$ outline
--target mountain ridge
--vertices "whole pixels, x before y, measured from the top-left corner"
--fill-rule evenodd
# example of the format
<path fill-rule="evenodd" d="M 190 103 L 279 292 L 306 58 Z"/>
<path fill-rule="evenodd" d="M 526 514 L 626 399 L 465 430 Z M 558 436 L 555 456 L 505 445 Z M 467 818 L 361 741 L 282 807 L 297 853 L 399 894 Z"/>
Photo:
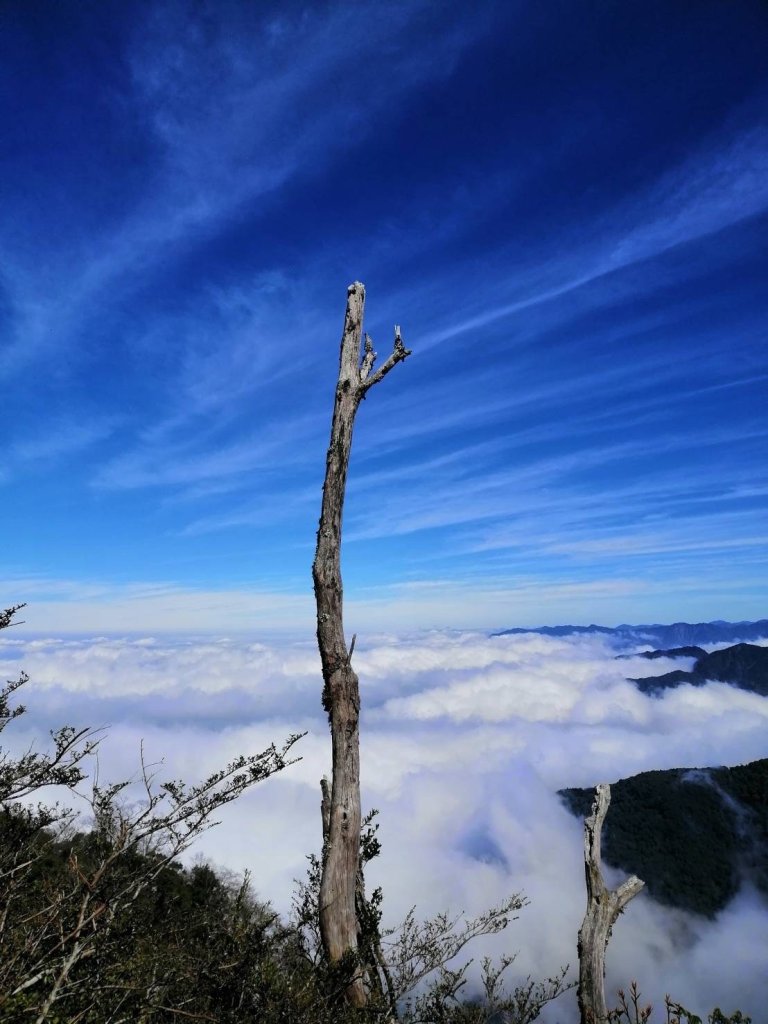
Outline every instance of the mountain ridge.
<path fill-rule="evenodd" d="M 615 627 L 610 627 L 594 624 L 583 626 L 569 624 L 552 626 L 529 627 L 515 627 L 491 633 L 493 637 L 529 633 L 557 637 L 576 635 L 604 635 L 613 637 L 628 644 L 649 644 L 658 648 L 677 648 L 707 644 L 738 641 L 747 642 L 768 637 L 768 618 L 759 620 L 731 622 L 720 620 L 696 623 L 678 622 L 670 624 L 621 624 Z"/>
<path fill-rule="evenodd" d="M 703 652 L 690 671 L 676 670 L 663 674 L 629 679 L 644 693 L 657 694 L 666 689 L 687 683 L 698 687 L 709 681 L 720 681 L 744 690 L 768 697 L 768 648 L 745 643 L 735 645 L 708 653 Z M 645 656 L 664 655 L 672 652 L 650 652 Z"/>

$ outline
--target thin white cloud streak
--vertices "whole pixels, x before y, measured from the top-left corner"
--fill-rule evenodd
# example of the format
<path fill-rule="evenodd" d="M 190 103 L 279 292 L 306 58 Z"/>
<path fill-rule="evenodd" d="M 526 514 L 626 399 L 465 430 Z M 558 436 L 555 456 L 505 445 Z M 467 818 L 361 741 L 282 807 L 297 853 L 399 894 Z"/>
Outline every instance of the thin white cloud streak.
<path fill-rule="evenodd" d="M 290 365 L 285 359 L 283 349 L 289 343 L 275 323 L 288 317 L 293 325 L 304 326 L 301 311 L 296 308 L 295 282 L 289 282 L 283 273 L 272 269 L 227 287 L 207 287 L 202 294 L 193 296 L 185 307 L 173 316 L 154 316 L 149 326 L 142 325 L 131 340 L 134 346 L 149 362 L 160 352 L 170 349 L 177 356 L 178 368 L 171 366 L 166 408 L 160 421 L 145 425 L 140 436 L 143 442 L 160 442 L 187 425 L 189 419 L 215 415 L 218 425 L 235 415 L 244 400 L 273 387 L 280 378 L 301 368 L 303 354 L 297 351 Z"/>
<path fill-rule="evenodd" d="M 743 489 L 748 477 L 733 458 L 718 468 L 718 492 L 712 492 L 710 472 L 656 470 L 644 475 L 642 484 L 589 490 L 587 495 L 567 483 L 569 469 L 587 470 L 610 459 L 636 455 L 664 454 L 677 450 L 715 448 L 763 439 L 766 431 L 757 428 L 726 431 L 689 430 L 658 439 L 624 442 L 629 447 L 591 447 L 580 454 L 529 463 L 500 475 L 498 463 L 527 458 L 525 449 L 546 441 L 569 443 L 601 435 L 617 419 L 617 411 L 594 411 L 576 418 L 518 430 L 510 428 L 492 438 L 419 461 L 406 461 L 392 468 L 368 468 L 383 448 L 404 447 L 420 432 L 429 433 L 448 427 L 446 418 L 417 417 L 411 427 L 380 430 L 365 423 L 364 447 L 354 456 L 363 471 L 353 475 L 349 486 L 352 512 L 348 517 L 348 540 L 367 539 L 396 531 L 401 534 L 427 528 L 465 524 L 488 518 L 510 517 L 518 521 L 525 512 L 537 511 L 534 538 L 556 532 L 556 518 L 566 504 L 572 512 L 572 524 L 576 522 L 576 511 L 590 508 L 603 515 L 620 501 L 623 514 L 659 512 L 674 503 L 684 501 L 686 505 L 737 500 L 762 493 L 754 487 Z M 275 483 L 272 493 L 272 512 L 264 500 L 191 521 L 181 532 L 189 536 L 238 526 L 262 524 L 282 518 L 284 508 L 310 504 L 317 499 L 313 488 L 287 488 Z M 402 512 L 394 528 L 390 516 L 382 526 L 379 492 L 384 485 L 398 484 L 403 491 Z M 634 409 L 668 404 L 668 399 L 622 406 L 622 432 L 654 424 L 653 412 L 632 416 Z M 485 403 L 478 410 L 478 420 L 486 424 L 493 415 L 493 404 Z M 555 501 L 541 489 L 544 482 L 557 488 L 561 500 Z M 471 413 L 459 412 L 453 418 L 454 427 L 471 419 Z M 493 539 L 473 546 L 474 551 L 493 548 Z M 500 417 L 506 403 L 498 403 L 497 412 Z M 390 489 L 387 501 L 391 509 L 393 499 Z M 288 445 L 289 458 L 297 455 Z"/>
<path fill-rule="evenodd" d="M 195 450 L 195 441 L 186 441 L 177 446 L 140 450 L 113 459 L 95 475 L 93 487 L 117 490 L 153 487 L 183 486 L 216 479 L 237 476 L 259 469 L 266 470 L 302 462 L 306 459 L 306 444 L 317 435 L 317 420 L 312 416 L 299 416 L 292 420 L 284 420 L 254 434 L 231 443 L 213 446 L 207 451 Z"/>
<path fill-rule="evenodd" d="M 564 454 L 498 469 L 474 458 L 464 458 L 452 472 L 448 461 L 407 486 L 403 486 L 387 501 L 387 519 L 381 518 L 381 500 L 357 501 L 355 480 L 350 485 L 351 506 L 346 535 L 348 541 L 366 540 L 394 534 L 405 535 L 425 529 L 477 523 L 484 519 L 520 518 L 521 514 L 534 508 L 540 515 L 528 539 L 534 545 L 543 536 L 555 536 L 563 514 L 576 522 L 575 510 L 586 504 L 604 515 L 616 507 L 626 488 L 601 488 L 597 493 L 589 480 L 579 484 L 578 477 L 595 469 L 632 458 L 719 447 L 765 437 L 765 430 L 712 431 L 701 429 L 678 434 L 599 446 L 594 445 Z M 689 492 L 696 484 L 711 493 L 710 478 L 679 475 L 666 492 L 669 498 Z M 659 513 L 658 499 L 649 500 L 655 489 L 653 474 L 644 473 L 642 488 L 635 489 L 635 497 L 650 496 L 638 504 L 647 511 Z M 526 440 L 511 436 L 497 453 L 511 463 L 518 443 L 523 448 Z M 735 466 L 724 466 L 725 480 Z M 500 442 L 491 441 L 489 451 L 495 451 Z M 465 454 L 473 455 L 471 446 Z"/>
<path fill-rule="evenodd" d="M 766 533 L 760 532 L 765 516 L 761 509 L 720 511 L 701 509 L 709 502 L 725 503 L 738 499 L 727 493 L 716 498 L 690 494 L 683 488 L 649 486 L 644 493 L 635 494 L 631 488 L 601 491 L 585 495 L 576 490 L 562 494 L 559 508 L 552 510 L 544 499 L 523 500 L 511 523 L 493 527 L 463 542 L 458 540 L 455 551 L 465 553 L 507 552 L 507 563 L 516 564 L 525 551 L 573 565 L 613 562 L 619 567 L 627 557 L 644 558 L 654 555 L 657 569 L 670 564 L 670 556 L 696 552 L 703 557 L 695 564 L 704 579 L 708 566 L 716 566 L 721 553 L 728 552 L 735 556 L 742 552 L 758 562 L 765 561 Z M 606 511 L 608 504 L 621 501 L 619 514 Z M 678 507 L 681 503 L 688 507 L 682 512 Z M 686 572 L 692 572 L 688 562 Z"/>
<path fill-rule="evenodd" d="M 768 136 L 763 128 L 756 128 L 728 140 L 712 140 L 710 145 L 664 176 L 646 194 L 634 196 L 604 218 L 604 237 L 601 245 L 580 253 L 569 265 L 558 259 L 543 263 L 530 274 L 529 294 L 511 302 L 496 306 L 421 339 L 420 347 L 426 349 L 566 296 L 615 272 L 660 255 L 669 250 L 715 233 L 764 212 L 768 205 Z M 612 224 L 623 224 L 623 232 L 618 234 Z M 574 274 L 573 266 L 590 268 Z"/>
<path fill-rule="evenodd" d="M 366 451 L 357 458 L 378 458 L 381 451 L 408 449 L 416 438 L 431 435 L 449 436 L 467 429 L 489 428 L 502 425 L 509 443 L 532 443 L 543 440 L 567 441 L 572 438 L 613 428 L 623 433 L 636 427 L 663 423 L 669 408 L 669 391 L 673 391 L 676 403 L 680 404 L 711 391 L 752 385 L 768 378 L 763 373 L 706 386 L 690 387 L 687 378 L 690 371 L 701 366 L 701 354 L 690 355 L 690 362 L 672 361 L 666 355 L 603 368 L 579 375 L 568 375 L 554 383 L 533 386 L 525 379 L 517 391 L 510 389 L 510 382 L 495 371 L 462 375 L 463 388 L 467 396 L 483 394 L 483 403 L 470 400 L 457 404 L 455 400 L 455 382 L 450 380 L 437 384 L 429 383 L 418 392 L 419 415 L 414 415 L 414 397 L 393 396 L 383 400 L 367 415 L 372 424 L 366 429 Z M 549 423 L 528 427 L 531 412 L 558 411 Z M 603 394 L 612 399 L 620 395 L 620 403 L 609 402 L 607 407 L 596 406 L 592 400 L 594 394 Z M 562 415 L 563 407 L 569 407 L 567 416 Z"/>
<path fill-rule="evenodd" d="M 574 438 L 597 431 L 605 417 L 597 414 L 572 425 L 566 435 L 560 423 L 517 431 L 453 450 L 445 454 L 414 462 L 408 462 L 389 469 L 365 470 L 374 456 L 378 457 L 381 448 L 402 447 L 386 431 L 381 442 L 373 427 L 369 433 L 373 443 L 354 456 L 364 470 L 355 474 L 350 482 L 350 494 L 378 493 L 384 485 L 429 480 L 434 487 L 440 479 L 451 481 L 465 477 L 470 466 L 476 473 L 479 465 L 489 465 L 491 459 L 510 455 L 515 451 L 542 441 Z M 257 506 L 247 503 L 236 509 L 194 520 L 182 529 L 182 534 L 191 536 L 220 530 L 233 526 L 258 525 L 283 519 L 285 508 L 317 502 L 317 490 L 313 488 L 285 488 L 275 484 L 271 498 L 272 510 L 261 497 Z M 122 462 L 109 469 L 109 473 L 126 486 L 169 483 L 179 471 L 171 465 L 166 474 L 157 474 L 148 466 L 139 473 L 130 470 L 124 478 L 120 469 Z M 185 472 L 227 472 L 229 462 L 225 457 L 219 465 L 215 457 L 209 460 L 201 453 Z M 433 422 L 419 418 L 412 430 L 406 428 L 399 433 L 403 447 L 420 431 L 428 433 L 447 425 L 442 421 Z M 318 416 L 303 442 L 317 441 L 327 424 L 325 418 Z M 239 486 L 235 480 L 226 485 L 211 485 L 210 491 L 197 488 L 189 498 L 206 497 L 208 493 L 217 493 L 216 486 L 228 491 Z M 286 437 L 286 452 L 290 459 L 298 459 L 296 448 L 307 450 L 301 441 Z M 484 423 L 489 413 L 488 404 L 478 412 Z M 170 463 L 174 459 L 170 452 L 162 457 Z M 635 419 L 631 423 L 636 426 L 643 420 Z M 500 404 L 497 409 L 500 414 L 504 407 Z M 587 459 L 581 459 L 579 464 L 586 464 Z M 321 451 L 321 443 L 313 446 Z"/>
<path fill-rule="evenodd" d="M 579 471 L 625 459 L 641 449 L 639 443 L 625 442 L 599 448 L 594 447 L 575 453 L 556 456 L 513 468 L 485 472 L 470 476 L 472 487 L 471 495 L 457 488 L 455 478 L 425 480 L 420 488 L 402 489 L 387 505 L 386 522 L 381 518 L 381 500 L 364 512 L 358 511 L 350 517 L 346 537 L 348 541 L 368 540 L 394 534 L 404 535 L 424 529 L 472 522 L 504 515 L 510 508 L 511 496 L 541 487 L 547 482 L 559 480 L 570 471 Z"/>
<path fill-rule="evenodd" d="M 623 677 L 664 670 L 670 662 L 616 661 L 603 638 L 489 637 L 482 634 L 436 632 L 402 637 L 380 635 L 359 643 L 355 659 L 361 678 L 363 707 L 362 760 L 365 805 L 379 807 L 383 853 L 368 882 L 384 886 L 388 921 L 395 922 L 415 903 L 424 914 L 446 907 L 472 912 L 521 887 L 533 900 L 517 926 L 476 952 L 521 950 L 517 971 L 541 976 L 575 958 L 576 933 L 584 908 L 580 823 L 563 809 L 553 791 L 565 785 L 590 785 L 647 769 L 743 762 L 764 755 L 768 701 L 719 683 L 673 690 L 658 699 L 642 695 Z M 251 867 L 261 894 L 287 910 L 292 879 L 303 875 L 305 855 L 319 844 L 318 778 L 328 770 L 329 739 L 319 700 L 320 673 L 312 641 L 280 645 L 242 640 L 126 639 L 28 641 L 16 635 L 0 642 L 0 668 L 10 679 L 22 663 L 34 677 L 26 701 L 33 709 L 32 727 L 16 733 L 15 743 L 28 743 L 66 710 L 69 719 L 113 722 L 101 758 L 101 775 L 117 778 L 133 773 L 142 737 L 148 758 L 164 758 L 173 777 L 197 778 L 240 753 L 257 751 L 297 728 L 311 730 L 298 749 L 304 760 L 226 812 L 223 823 L 196 848 L 236 871 Z M 608 954 L 608 989 L 637 977 L 647 998 L 659 1005 L 666 990 L 701 1014 L 716 1004 L 757 1014 L 768 999 L 763 965 L 755 954 L 768 936 L 768 907 L 748 888 L 712 923 L 658 906 L 644 896 L 635 901 L 617 926 Z M 576 1016 L 574 1000 L 557 1007 L 553 1018 L 569 1024 Z"/>
<path fill-rule="evenodd" d="M 300 306 L 296 290 L 270 280 L 254 282 L 247 295 L 240 286 L 196 298 L 192 308 L 175 318 L 155 322 L 148 334 L 135 338 L 136 347 L 151 363 L 156 349 L 177 352 L 179 364 L 163 381 L 153 401 L 149 415 L 121 453 L 112 456 L 93 472 L 92 486 L 111 490 L 162 489 L 171 495 L 210 497 L 223 481 L 230 492 L 253 484 L 254 471 L 268 471 L 259 481 L 260 492 L 283 467 L 295 467 L 307 460 L 324 428 L 310 404 L 298 399 L 295 380 L 306 372 L 307 354 L 295 347 L 287 328 L 275 329 L 276 321 L 291 325 L 291 330 L 315 331 Z"/>
<path fill-rule="evenodd" d="M 300 517 L 304 524 L 310 521 L 316 512 L 318 501 L 317 487 L 305 488 L 293 488 L 287 486 L 271 491 L 268 501 L 262 497 L 257 503 L 252 501 L 235 509 L 230 509 L 225 512 L 195 519 L 179 531 L 180 536 L 194 537 L 210 533 L 215 533 L 235 527 L 258 527 L 287 521 L 292 516 Z"/>
<path fill-rule="evenodd" d="M 620 391 L 622 395 L 622 417 L 648 412 L 669 400 L 658 396 L 659 384 L 679 379 L 680 366 L 670 366 L 669 359 L 654 358 L 608 367 L 582 374 L 562 376 L 555 381 L 532 386 L 521 370 L 519 385 L 513 384 L 496 370 L 462 373 L 462 389 L 467 396 L 483 394 L 482 404 L 471 400 L 456 404 L 456 382 L 451 377 L 436 383 L 429 381 L 419 390 L 417 407 L 414 395 L 377 398 L 377 404 L 367 417 L 374 423 L 367 432 L 369 449 L 375 458 L 383 450 L 407 448 L 418 436 L 434 434 L 448 435 L 469 426 L 475 429 L 503 422 L 507 424 L 507 431 L 522 442 L 570 437 L 571 433 L 560 421 L 533 428 L 526 426 L 531 410 L 559 409 L 570 400 L 604 391 L 611 394 Z M 616 410 L 603 410 L 592 407 L 573 416 L 573 426 L 576 432 L 587 431 L 603 422 L 616 420 Z M 651 396 L 632 401 L 628 396 L 652 390 Z M 514 429 L 519 419 L 521 427 Z"/>
<path fill-rule="evenodd" d="M 676 536 L 662 533 L 650 533 L 577 541 L 568 541 L 549 545 L 546 550 L 556 553 L 603 556 L 645 556 L 651 554 L 663 554 L 673 552 L 714 552 L 741 548 L 748 549 L 760 549 L 768 543 L 768 534 L 758 535 L 748 535 L 738 538 L 714 537 L 693 541 L 685 535 L 689 520 L 678 520 L 675 526 Z M 719 522 L 727 522 L 727 517 L 719 517 Z"/>
<path fill-rule="evenodd" d="M 232 633 L 296 630 L 310 628 L 314 617 L 314 605 L 310 594 L 274 582 L 270 587 L 248 586 L 215 589 L 211 587 L 185 587 L 176 583 L 149 582 L 125 583 L 28 578 L 20 575 L 6 576 L 5 585 L 15 601 L 29 603 L 25 621 L 18 630 L 28 633 L 53 633 L 94 634 L 154 631 L 161 632 Z"/>
<path fill-rule="evenodd" d="M 89 422 L 62 420 L 51 422 L 44 433 L 38 433 L 12 443 L 9 452 L 11 458 L 21 463 L 45 462 L 78 453 L 109 437 L 121 423 L 117 417 L 95 419 Z"/>

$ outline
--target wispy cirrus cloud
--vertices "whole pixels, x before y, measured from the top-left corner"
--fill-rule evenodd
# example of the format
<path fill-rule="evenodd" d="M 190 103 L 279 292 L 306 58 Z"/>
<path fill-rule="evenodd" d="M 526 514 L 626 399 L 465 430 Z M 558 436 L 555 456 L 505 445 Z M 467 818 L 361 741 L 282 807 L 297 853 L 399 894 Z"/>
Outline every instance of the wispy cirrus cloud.
<path fill-rule="evenodd" d="M 425 4 L 392 8 L 362 22 L 342 5 L 318 11 L 261 18 L 234 7 L 220 23 L 191 20 L 181 4 L 165 3 L 149 10 L 126 46 L 125 60 L 131 74 L 120 100 L 153 144 L 145 147 L 147 191 L 134 193 L 122 215 L 92 229 L 68 237 L 66 246 L 48 246 L 42 266 L 36 240 L 11 231 L 19 246 L 5 249 L 3 280 L 13 312 L 13 335 L 3 351 L 0 372 L 15 373 L 56 345 L 58 352 L 120 297 L 138 290 L 161 265 L 180 259 L 230 225 L 235 215 L 268 196 L 311 165 L 316 170 L 361 141 L 373 130 L 373 115 L 386 116 L 387 109 L 422 84 L 449 74 L 459 56 L 488 29 L 489 17 L 477 16 L 470 32 L 448 17 L 437 34 L 424 20 Z M 388 74 L 369 79 L 363 96 L 356 76 L 338 74 L 352 46 L 361 65 L 387 52 Z M 429 35 L 429 49 L 417 45 L 421 34 Z M 255 46 L 262 59 L 252 60 Z"/>
<path fill-rule="evenodd" d="M 505 303 L 490 302 L 482 311 L 427 335 L 420 343 L 426 349 L 556 301 L 616 273 L 659 256 L 672 249 L 723 230 L 764 213 L 768 208 L 768 136 L 763 128 L 755 127 L 711 140 L 693 156 L 660 177 L 648 190 L 633 194 L 599 220 L 591 235 L 599 240 L 572 244 L 568 259 L 546 252 L 525 269 L 524 277 L 506 285 L 520 296 Z M 496 282 L 492 292 L 498 294 L 500 288 Z"/>
<path fill-rule="evenodd" d="M 532 510 L 544 515 L 539 521 L 539 535 L 549 532 L 546 513 L 551 513 L 554 534 L 572 509 L 582 511 L 586 505 L 605 514 L 609 511 L 612 497 L 622 500 L 631 495 L 634 499 L 630 511 L 659 512 L 663 498 L 695 501 L 711 498 L 707 468 L 696 474 L 682 475 L 676 470 L 644 470 L 642 483 L 613 485 L 603 477 L 596 486 L 590 474 L 619 462 L 664 457 L 672 453 L 689 450 L 697 452 L 722 447 L 727 455 L 729 446 L 765 438 L 765 431 L 758 428 L 734 431 L 730 437 L 721 431 L 691 430 L 684 434 L 648 440 L 628 440 L 602 446 L 584 441 L 570 453 L 534 458 L 525 449 L 532 439 L 524 433 L 466 448 L 463 459 L 449 455 L 401 470 L 402 495 L 388 503 L 389 515 L 384 521 L 375 506 L 356 499 L 359 486 L 364 496 L 366 485 L 375 481 L 375 474 L 351 486 L 355 510 L 348 528 L 348 540 L 358 540 L 389 533 L 408 533 L 432 527 L 466 523 L 507 516 L 514 519 Z M 731 473 L 723 469 L 736 485 L 744 481 L 744 470 L 731 462 Z M 482 456 L 498 456 L 501 448 L 504 457 L 484 460 Z M 569 428 L 564 424 L 561 437 L 566 438 Z"/>
<path fill-rule="evenodd" d="M 306 442 L 315 436 L 317 424 L 314 417 L 299 417 L 291 423 L 285 421 L 233 442 L 209 443 L 203 448 L 197 439 L 186 439 L 163 447 L 148 445 L 114 459 L 97 472 L 93 486 L 112 489 L 181 486 L 243 475 L 257 470 L 280 469 L 305 461 Z"/>
<path fill-rule="evenodd" d="M 162 633 L 190 629 L 204 633 L 283 630 L 294 628 L 311 628 L 313 606 L 308 588 L 297 589 L 293 580 L 273 578 L 266 582 L 235 587 L 191 586 L 165 580 L 117 582 L 113 580 L 28 577 L 21 573 L 6 573 L 6 590 L 16 602 L 26 601 L 30 606 L 19 632 L 80 633 L 85 627 L 89 633 L 140 632 L 150 628 Z"/>
<path fill-rule="evenodd" d="M 362 20 L 341 3 L 306 12 L 227 4 L 200 19 L 170 0 L 124 20 L 100 14 L 105 46 L 62 71 L 43 60 L 10 61 L 11 77 L 40 67 L 47 98 L 18 136 L 6 179 L 13 200 L 0 216 L 4 371 L 23 385 L 9 390 L 8 479 L 23 466 L 37 487 L 23 558 L 66 578 L 82 543 L 82 575 L 167 575 L 183 588 L 239 588 L 246 573 L 268 588 L 282 569 L 289 587 L 305 585 L 325 453 L 345 284 L 360 275 L 370 288 L 366 323 L 383 355 L 397 319 L 414 356 L 360 408 L 345 521 L 351 595 L 376 586 L 426 584 L 408 608 L 419 622 L 460 614 L 458 599 L 426 596 L 430 580 L 476 585 L 490 614 L 497 581 L 508 575 L 507 594 L 539 572 L 541 618 L 557 604 L 555 577 L 568 587 L 638 577 L 626 600 L 641 601 L 664 581 L 722 578 L 726 556 L 754 602 L 761 543 L 762 389 L 765 379 L 760 220 L 766 209 L 766 132 L 760 121 L 764 87 L 755 70 L 736 80 L 707 21 L 696 48 L 678 26 L 683 71 L 670 67 L 627 7 L 608 55 L 596 35 L 576 56 L 581 78 L 564 89 L 561 72 L 573 39 L 570 21 L 489 4 L 470 19 L 462 8 L 436 16 L 433 4 L 386 5 Z M 81 54 L 84 24 L 60 44 Z M 661 60 L 659 81 L 646 70 L 651 50 Z M 405 619 L 387 589 L 385 605 Z M 627 84 L 631 66 L 644 88 Z"/>
<path fill-rule="evenodd" d="M 12 459 L 21 463 L 44 463 L 88 449 L 111 436 L 123 421 L 117 417 L 99 418 L 90 422 L 63 419 L 47 425 L 45 431 L 38 430 L 30 436 L 16 440 L 10 445 L 9 454 Z"/>

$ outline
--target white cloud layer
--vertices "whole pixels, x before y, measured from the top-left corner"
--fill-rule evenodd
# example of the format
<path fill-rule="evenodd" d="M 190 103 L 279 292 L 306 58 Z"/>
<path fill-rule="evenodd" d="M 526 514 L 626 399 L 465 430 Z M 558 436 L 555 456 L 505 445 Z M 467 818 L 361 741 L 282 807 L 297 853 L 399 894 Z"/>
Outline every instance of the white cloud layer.
<path fill-rule="evenodd" d="M 370 885 L 384 885 L 388 921 L 394 923 L 415 903 L 424 915 L 445 907 L 473 913 L 512 891 L 524 890 L 532 902 L 506 934 L 486 943 L 487 952 L 519 949 L 518 971 L 543 976 L 576 958 L 575 943 L 584 903 L 580 823 L 566 812 L 555 795 L 558 788 L 615 780 L 647 769 L 743 763 L 766 755 L 768 700 L 719 683 L 680 687 L 654 699 L 642 694 L 624 677 L 669 671 L 672 661 L 619 660 L 605 638 L 586 636 L 558 639 L 529 634 L 490 638 L 482 633 L 432 632 L 401 637 L 381 635 L 358 642 L 355 659 L 363 693 L 362 751 L 364 806 L 379 807 L 383 855 L 370 870 Z M 320 701 L 320 666 L 313 642 L 256 643 L 243 639 L 145 638 L 31 639 L 15 634 L 0 641 L 0 671 L 10 679 L 22 664 L 32 677 L 26 700 L 33 712 L 2 737 L 18 747 L 45 738 L 47 728 L 66 722 L 111 726 L 99 758 L 102 777 L 117 778 L 134 774 L 141 741 L 150 760 L 165 759 L 172 776 L 193 780 L 239 754 L 256 752 L 293 731 L 309 731 L 300 745 L 301 761 L 224 812 L 221 825 L 203 838 L 195 850 L 236 871 L 251 867 L 259 891 L 283 911 L 289 907 L 292 880 L 304 873 L 305 855 L 319 846 L 319 777 L 328 771 L 330 745 Z M 614 990 L 637 977 L 645 996 L 660 1008 L 665 991 L 700 1013 L 719 1003 L 725 1011 L 739 1006 L 757 1021 L 768 996 L 762 953 L 768 946 L 768 907 L 748 888 L 712 923 L 637 898 L 619 922 L 608 953 L 608 986 Z M 567 997 L 551 1019 L 575 1020 L 575 998 Z"/>

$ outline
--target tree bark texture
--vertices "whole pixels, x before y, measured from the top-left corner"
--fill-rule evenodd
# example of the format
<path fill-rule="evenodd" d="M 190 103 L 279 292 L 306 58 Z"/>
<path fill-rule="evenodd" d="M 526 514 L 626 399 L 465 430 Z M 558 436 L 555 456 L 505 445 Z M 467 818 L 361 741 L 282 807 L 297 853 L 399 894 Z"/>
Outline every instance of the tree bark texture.
<path fill-rule="evenodd" d="M 324 790 L 323 822 L 327 831 L 322 868 L 319 906 L 321 939 L 329 961 L 336 964 L 347 952 L 357 950 L 358 921 L 355 908 L 360 856 L 361 810 L 359 772 L 359 680 L 350 663 L 355 639 L 348 650 L 343 625 L 343 592 L 340 565 L 343 506 L 355 415 L 368 390 L 411 353 L 404 346 L 396 326 L 393 352 L 376 372 L 372 372 L 376 356 L 368 334 L 361 354 L 365 288 L 357 281 L 349 286 L 340 354 L 339 374 L 336 389 L 313 574 L 317 611 L 317 636 L 323 675 L 323 706 L 328 713 L 332 740 L 332 775 L 329 797 Z M 362 978 L 356 978 L 347 991 L 348 1002 L 361 1007 L 367 1002 L 367 992 Z"/>
<path fill-rule="evenodd" d="M 644 882 L 633 875 L 614 891 L 608 889 L 602 876 L 601 851 L 601 837 L 603 825 L 610 802 L 610 785 L 601 784 L 597 786 L 591 814 L 584 822 L 584 854 L 587 896 L 587 908 L 578 937 L 579 975 L 578 999 L 581 1024 L 605 1024 L 608 1014 L 605 998 L 605 954 L 613 925 L 625 906 L 644 887 Z"/>

